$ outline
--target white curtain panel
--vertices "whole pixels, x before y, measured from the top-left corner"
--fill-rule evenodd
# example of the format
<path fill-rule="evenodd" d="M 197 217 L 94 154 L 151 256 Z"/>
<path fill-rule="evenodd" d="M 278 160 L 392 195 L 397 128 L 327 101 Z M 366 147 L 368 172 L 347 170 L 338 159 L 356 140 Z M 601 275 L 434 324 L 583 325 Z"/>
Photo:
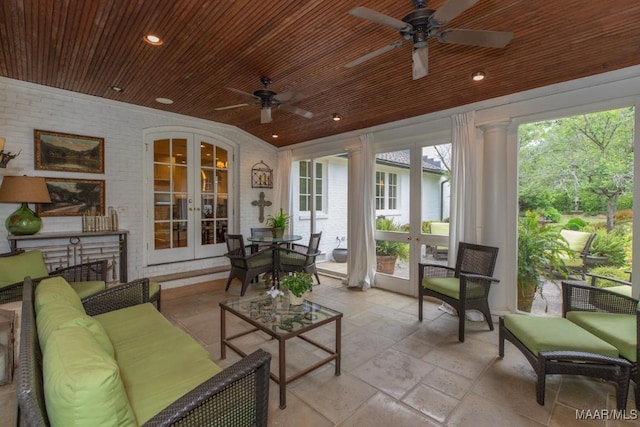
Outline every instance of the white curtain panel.
<path fill-rule="evenodd" d="M 448 253 L 453 254 L 457 253 L 457 242 L 477 243 L 477 204 L 475 187 L 476 177 L 476 161 L 478 149 L 476 140 L 475 111 L 470 111 L 452 116 L 452 157 L 451 212 L 449 242 L 449 248 L 455 248 Z M 455 256 L 449 256 L 449 263 L 454 264 Z"/>
<path fill-rule="evenodd" d="M 290 180 L 291 168 L 291 160 L 292 154 L 291 150 L 284 150 L 278 153 L 278 165 L 276 170 L 275 183 L 273 210 L 275 212 L 279 211 L 281 206 L 286 213 L 291 213 L 291 203 L 290 192 L 291 184 Z"/>
<path fill-rule="evenodd" d="M 376 263 L 375 258 L 375 212 L 374 203 L 375 157 L 373 147 L 373 134 L 360 135 L 360 145 L 349 152 L 348 193 L 348 222 L 349 226 L 348 233 L 349 237 L 348 244 L 349 255 L 348 264 L 349 278 L 348 287 L 367 289 L 371 287 L 374 281 Z"/>

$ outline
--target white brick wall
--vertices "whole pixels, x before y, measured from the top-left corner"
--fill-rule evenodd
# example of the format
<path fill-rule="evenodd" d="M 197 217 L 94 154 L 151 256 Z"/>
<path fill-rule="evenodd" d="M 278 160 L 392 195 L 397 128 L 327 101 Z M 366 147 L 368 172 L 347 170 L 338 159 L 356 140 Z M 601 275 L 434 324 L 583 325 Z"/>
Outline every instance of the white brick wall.
<path fill-rule="evenodd" d="M 10 162 L 6 169 L 0 169 L 0 176 L 17 175 L 102 179 L 106 181 L 106 206 L 118 207 L 120 228 L 129 230 L 128 267 L 130 279 L 184 271 L 228 264 L 225 257 L 157 266 L 144 266 L 142 219 L 143 221 L 143 133 L 145 129 L 162 126 L 173 126 L 214 133 L 238 145 L 238 184 L 239 190 L 238 207 L 239 231 L 247 235 L 250 227 L 258 225 L 258 210 L 250 202 L 256 200 L 260 191 L 264 191 L 267 199 L 272 200 L 274 189 L 251 189 L 250 172 L 253 165 L 262 160 L 274 169 L 277 165 L 276 149 L 265 142 L 234 127 L 222 124 L 79 94 L 4 78 L 0 78 L 0 135 L 7 139 L 6 151 L 15 152 L 22 151 L 19 157 Z M 105 139 L 105 175 L 34 170 L 34 129 L 101 137 Z M 81 230 L 81 217 L 44 217 L 42 232 Z M 14 204 L 0 204 L 0 221 L 4 219 L 18 207 Z M 9 251 L 6 228 L 0 226 L 0 252 Z"/>

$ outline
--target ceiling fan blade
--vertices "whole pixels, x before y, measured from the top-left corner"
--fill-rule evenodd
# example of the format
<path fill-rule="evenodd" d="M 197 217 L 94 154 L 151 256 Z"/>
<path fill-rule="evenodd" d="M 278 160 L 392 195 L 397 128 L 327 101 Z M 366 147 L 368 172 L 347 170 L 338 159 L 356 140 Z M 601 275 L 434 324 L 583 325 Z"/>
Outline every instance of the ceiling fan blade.
<path fill-rule="evenodd" d="M 222 107 L 214 108 L 215 111 L 219 111 L 224 110 L 236 108 L 250 105 L 250 104 L 245 103 L 243 104 L 239 104 Z"/>
<path fill-rule="evenodd" d="M 402 41 L 397 41 L 391 44 L 364 55 L 344 65 L 345 68 L 351 68 L 371 59 L 396 48 L 408 41 L 409 40 L 400 40 Z"/>
<path fill-rule="evenodd" d="M 244 91 L 229 87 L 227 87 L 224 89 L 230 90 L 237 93 L 254 98 L 260 99 L 259 98 L 252 94 Z"/>
<path fill-rule="evenodd" d="M 272 120 L 271 112 L 271 108 L 269 107 L 265 107 L 267 108 L 261 108 L 261 112 L 260 123 L 263 124 L 270 123 Z"/>
<path fill-rule="evenodd" d="M 444 31 L 437 36 L 438 40 L 445 43 L 451 43 L 478 46 L 484 47 L 501 48 L 505 47 L 511 40 L 514 34 L 510 32 L 505 32 L 480 30 L 449 29 Z"/>
<path fill-rule="evenodd" d="M 413 65 L 412 70 L 413 80 L 416 80 L 420 78 L 425 77 L 428 73 L 428 47 L 425 45 L 424 47 L 413 49 L 413 53 L 412 55 L 413 61 Z"/>
<path fill-rule="evenodd" d="M 285 110 L 309 119 L 314 117 L 314 115 L 312 112 L 293 106 L 286 104 L 280 104 L 278 108 Z"/>
<path fill-rule="evenodd" d="M 354 16 L 371 21 L 384 25 L 389 26 L 399 31 L 408 30 L 412 28 L 412 26 L 406 22 L 397 19 L 372 10 L 365 7 L 359 7 L 352 9 L 349 13 Z"/>
<path fill-rule="evenodd" d="M 459 15 L 467 9 L 477 3 L 480 0 L 450 0 L 442 6 L 436 10 L 432 16 L 432 22 L 436 23 L 438 26 L 442 26 Z"/>
<path fill-rule="evenodd" d="M 299 93 L 292 91 L 289 91 L 278 94 L 276 94 L 273 98 L 278 101 L 281 102 L 294 101 L 302 99 L 302 97 Z"/>

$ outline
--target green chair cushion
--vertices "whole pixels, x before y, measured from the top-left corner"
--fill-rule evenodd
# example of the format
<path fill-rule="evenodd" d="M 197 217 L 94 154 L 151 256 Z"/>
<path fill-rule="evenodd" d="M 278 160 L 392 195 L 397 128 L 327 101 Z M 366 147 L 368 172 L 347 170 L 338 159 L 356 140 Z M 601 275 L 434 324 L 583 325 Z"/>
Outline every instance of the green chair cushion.
<path fill-rule="evenodd" d="M 0 257 L 0 288 L 6 286 L 23 281 L 25 277 L 29 276 L 33 278 L 47 277 L 49 273 L 43 258 L 42 253 L 38 250 L 33 250 L 24 252 L 20 254 L 6 257 Z"/>
<path fill-rule="evenodd" d="M 618 357 L 619 353 L 616 347 L 590 333 L 568 319 L 552 317 L 542 317 L 513 314 L 505 314 L 504 319 L 504 326 L 515 336 L 535 355 L 545 351 L 578 351 L 604 355 L 611 357 Z"/>
<path fill-rule="evenodd" d="M 57 276 L 42 280 L 35 289 L 35 307 L 36 315 L 39 314 L 41 307 L 52 301 L 61 300 L 65 300 L 66 301 L 79 311 L 86 314 L 80 298 L 76 292 L 63 277 Z"/>
<path fill-rule="evenodd" d="M 266 253 L 262 254 L 256 256 L 249 259 L 248 258 L 247 264 L 249 268 L 259 267 L 264 266 L 271 265 L 273 264 L 273 260 L 271 252 Z"/>
<path fill-rule="evenodd" d="M 617 348 L 621 356 L 632 362 L 637 362 L 637 354 L 636 315 L 598 312 L 570 311 L 566 315 L 567 319 Z"/>
<path fill-rule="evenodd" d="M 100 323 L 91 317 L 71 306 L 67 301 L 60 300 L 50 302 L 42 307 L 36 318 L 37 329 L 40 346 L 43 352 L 46 351 L 48 342 L 53 333 L 58 330 L 73 327 L 83 327 L 89 330 L 97 342 L 110 357 L 114 357 L 114 349 L 106 332 Z"/>
<path fill-rule="evenodd" d="M 149 294 L 150 298 L 151 298 L 156 295 L 159 291 L 161 286 L 159 282 L 150 281 L 149 284 Z"/>
<path fill-rule="evenodd" d="M 422 284 L 425 289 L 430 289 L 441 294 L 448 296 L 455 299 L 460 299 L 460 282 L 459 278 L 451 277 L 430 277 L 428 278 L 424 278 Z M 467 298 L 476 298 L 483 297 L 485 291 L 482 285 L 467 283 Z"/>
<path fill-rule="evenodd" d="M 282 252 L 280 255 L 280 263 L 285 265 L 304 266 L 307 258 L 306 254 L 303 254 L 295 252 Z"/>
<path fill-rule="evenodd" d="M 94 338 L 90 331 L 80 326 L 56 330 L 48 340 L 47 349 L 43 354 L 43 372 L 46 409 L 52 426 L 72 427 L 77 426 L 138 426 L 137 422 L 119 374 L 119 369 L 115 360 L 107 354 Z"/>
<path fill-rule="evenodd" d="M 626 296 L 631 297 L 632 295 L 632 286 L 626 285 L 621 285 L 617 286 L 612 286 L 604 288 L 608 291 L 610 291 Z"/>
<path fill-rule="evenodd" d="M 81 282 L 70 282 L 69 284 L 76 292 L 81 299 L 91 296 L 106 289 L 104 281 L 85 281 Z"/>
<path fill-rule="evenodd" d="M 570 249 L 577 252 L 582 252 L 584 249 L 592 233 L 579 231 L 562 229 L 560 233 L 562 237 L 566 240 Z"/>

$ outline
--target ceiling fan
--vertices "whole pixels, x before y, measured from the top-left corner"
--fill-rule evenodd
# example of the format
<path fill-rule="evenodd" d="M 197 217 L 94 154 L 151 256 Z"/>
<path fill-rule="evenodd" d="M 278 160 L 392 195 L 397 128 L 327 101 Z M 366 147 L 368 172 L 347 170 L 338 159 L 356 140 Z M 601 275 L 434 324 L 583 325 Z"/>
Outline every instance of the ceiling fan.
<path fill-rule="evenodd" d="M 273 82 L 267 77 L 262 77 L 260 82 L 264 85 L 264 89 L 260 89 L 253 92 L 253 94 L 229 87 L 225 88 L 227 89 L 253 98 L 253 102 L 233 105 L 215 108 L 216 112 L 217 111 L 252 105 L 260 105 L 261 110 L 260 121 L 261 124 L 270 123 L 272 120 L 272 107 L 285 110 L 309 119 L 313 118 L 314 114 L 306 110 L 284 103 L 288 101 L 295 101 L 300 99 L 298 93 L 290 91 L 279 94 L 267 88 Z"/>
<path fill-rule="evenodd" d="M 411 0 L 416 9 L 400 20 L 364 7 L 358 7 L 350 11 L 351 15 L 391 27 L 399 31 L 403 39 L 369 53 L 346 64 L 346 68 L 353 67 L 398 47 L 409 41 L 413 42 L 413 80 L 425 77 L 428 73 L 428 38 L 435 38 L 441 42 L 486 47 L 503 48 L 512 40 L 513 33 L 496 31 L 456 29 L 450 29 L 440 30 L 443 26 L 480 0 L 450 0 L 437 10 L 425 8 L 426 0 Z"/>

